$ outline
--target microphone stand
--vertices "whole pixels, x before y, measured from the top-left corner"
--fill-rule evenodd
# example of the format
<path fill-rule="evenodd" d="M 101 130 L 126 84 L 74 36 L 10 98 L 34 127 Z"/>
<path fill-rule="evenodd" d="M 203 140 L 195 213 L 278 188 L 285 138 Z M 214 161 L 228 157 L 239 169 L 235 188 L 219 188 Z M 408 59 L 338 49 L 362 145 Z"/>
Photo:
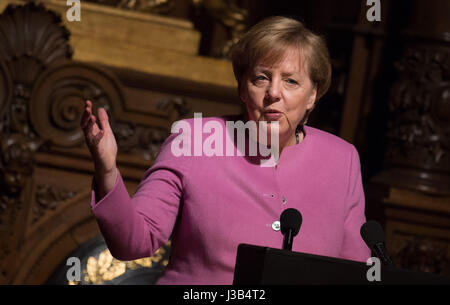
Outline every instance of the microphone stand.
<path fill-rule="evenodd" d="M 377 243 L 373 246 L 373 249 L 377 257 L 379 258 L 383 265 L 395 267 L 395 266 L 385 247 L 385 244 L 381 242 Z"/>
<path fill-rule="evenodd" d="M 288 229 L 284 237 L 283 249 L 286 250 L 292 251 L 293 238 L 292 233 L 292 229 Z"/>

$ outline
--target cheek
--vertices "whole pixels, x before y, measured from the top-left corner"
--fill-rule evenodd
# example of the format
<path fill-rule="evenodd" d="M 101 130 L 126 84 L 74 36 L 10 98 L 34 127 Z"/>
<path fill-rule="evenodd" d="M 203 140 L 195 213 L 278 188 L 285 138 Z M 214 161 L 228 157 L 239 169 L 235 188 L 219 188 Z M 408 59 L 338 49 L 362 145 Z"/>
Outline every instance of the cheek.
<path fill-rule="evenodd" d="M 247 112 L 247 114 L 250 120 L 257 121 L 260 116 L 261 108 L 262 104 L 258 103 L 258 97 L 257 93 L 253 90 L 247 90 L 241 99 L 245 104 L 245 108 Z"/>
<path fill-rule="evenodd" d="M 303 116 L 308 108 L 307 105 L 308 100 L 307 99 L 305 95 L 301 94 L 296 94 L 298 95 L 293 95 L 288 99 L 286 104 L 287 108 L 287 112 L 289 120 L 293 123 L 297 121 L 300 121 Z"/>
<path fill-rule="evenodd" d="M 246 103 L 250 106 L 257 108 L 261 107 L 262 106 L 264 102 L 265 92 L 263 89 L 259 88 L 249 88 L 246 93 Z"/>
<path fill-rule="evenodd" d="M 305 111 L 307 106 L 307 100 L 304 94 L 300 94 L 296 93 L 298 94 L 292 94 L 286 98 L 286 106 L 288 111 L 297 114 L 299 114 Z"/>

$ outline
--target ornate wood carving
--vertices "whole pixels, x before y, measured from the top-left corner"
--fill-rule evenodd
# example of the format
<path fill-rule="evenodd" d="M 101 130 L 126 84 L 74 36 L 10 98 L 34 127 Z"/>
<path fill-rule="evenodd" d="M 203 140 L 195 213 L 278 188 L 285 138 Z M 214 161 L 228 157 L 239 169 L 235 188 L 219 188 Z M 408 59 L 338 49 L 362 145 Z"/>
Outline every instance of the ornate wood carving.
<path fill-rule="evenodd" d="M 400 267 L 445 274 L 449 275 L 449 241 L 450 216 L 448 207 L 450 202 L 450 46 L 446 32 L 449 27 L 448 10 L 448 1 L 440 0 L 431 5 L 419 0 L 412 0 L 403 22 L 394 22 L 387 27 L 385 59 L 387 64 L 383 70 L 390 71 L 389 65 L 396 67 L 393 82 L 383 81 L 389 88 L 390 95 L 387 101 L 388 120 L 386 136 L 386 151 L 383 170 L 372 181 L 373 185 L 381 190 L 378 198 L 371 205 L 381 204 L 383 208 L 383 219 L 386 225 L 387 241 L 394 259 Z M 392 2 L 391 16 L 397 16 L 396 12 L 404 12 L 404 6 Z"/>
<path fill-rule="evenodd" d="M 392 89 L 389 105 L 390 117 L 387 136 L 388 144 L 386 160 L 395 173 L 391 180 L 401 181 L 404 186 L 438 194 L 449 194 L 450 176 L 450 58 L 450 52 L 448 48 L 431 47 L 409 47 L 402 58 L 397 63 L 398 78 Z"/>
<path fill-rule="evenodd" d="M 417 49 L 410 48 L 396 66 L 399 74 L 399 81 L 393 86 L 392 97 L 389 107 L 392 114 L 389 124 L 389 139 L 399 145 L 390 145 L 388 152 L 388 158 L 393 162 L 408 165 L 415 165 L 419 164 L 423 167 L 431 169 L 441 169 L 442 165 L 449 165 L 449 157 L 450 129 L 448 124 L 450 120 L 450 51 L 446 49 L 429 48 Z"/>
<path fill-rule="evenodd" d="M 0 18 L 0 60 L 4 62 L 13 77 L 15 85 L 19 84 L 27 86 L 32 85 L 41 72 L 47 67 L 53 63 L 62 59 L 71 58 L 73 52 L 68 42 L 70 34 L 68 30 L 61 24 L 61 17 L 55 13 L 46 9 L 42 4 L 37 4 L 34 2 L 28 2 L 23 6 L 19 6 L 10 4 L 5 10 Z"/>
<path fill-rule="evenodd" d="M 122 122 L 114 124 L 114 132 L 117 142 L 119 151 L 122 153 L 128 153 L 140 156 L 146 160 L 154 160 L 154 159 L 159 151 L 162 144 L 170 133 L 167 130 L 158 128 L 144 126 L 131 123 Z"/>
<path fill-rule="evenodd" d="M 198 10 L 204 8 L 209 15 L 216 21 L 220 23 L 225 29 L 227 33 L 227 40 L 215 50 L 213 50 L 213 56 L 224 58 L 228 57 L 233 44 L 235 44 L 248 28 L 248 11 L 238 5 L 238 1 L 233 0 L 229 1 L 213 0 L 197 0 L 193 1 Z"/>
<path fill-rule="evenodd" d="M 29 120 L 29 101 L 33 84 L 42 72 L 51 65 L 63 59 L 71 58 L 72 50 L 68 44 L 69 33 L 61 24 L 61 19 L 56 14 L 33 2 L 30 2 L 23 6 L 9 5 L 0 16 L 0 162 L 0 239 L 2 243 L 0 250 L 0 258 L 1 262 L 14 254 L 17 242 L 21 238 L 14 229 L 18 216 L 27 212 L 22 209 L 24 205 L 22 191 L 32 174 L 35 163 L 34 155 L 43 142 L 34 131 Z M 8 275 L 1 265 L 2 276 Z"/>
<path fill-rule="evenodd" d="M 449 250 L 448 243 L 436 241 L 429 238 L 414 236 L 405 242 L 402 248 L 398 250 L 398 251 L 393 258 L 398 267 L 407 269 L 434 273 L 444 275 L 450 275 Z"/>
<path fill-rule="evenodd" d="M 84 101 L 88 99 L 94 102 L 94 113 L 98 107 L 103 107 L 109 112 L 111 124 L 118 143 L 119 153 L 126 153 L 138 155 L 146 160 L 151 160 L 155 158 L 162 144 L 169 134 L 169 130 L 126 121 L 122 118 L 124 99 L 121 86 L 111 75 L 102 69 L 80 63 L 68 61 L 49 68 L 36 82 L 30 102 L 30 118 L 38 135 L 51 146 L 71 147 L 84 145 L 84 139 L 79 124 L 84 107 Z M 191 107 L 184 98 L 179 97 L 161 99 L 157 101 L 156 108 L 169 114 L 175 111 L 177 116 L 169 119 L 178 119 L 190 112 Z"/>
<path fill-rule="evenodd" d="M 91 2 L 115 7 L 123 9 L 127 9 L 131 10 L 144 12 L 158 14 L 167 14 L 173 9 L 174 5 L 174 0 L 156 0 L 158 1 L 152 0 L 87 0 L 87 2 Z"/>
<path fill-rule="evenodd" d="M 10 105 L 13 93 L 13 88 L 11 76 L 6 67 L 4 63 L 0 60 L 0 118 L 3 118 L 6 114 L 7 109 L 9 104 Z M 0 133 L 6 128 L 6 123 L 4 120 L 0 120 Z"/>
<path fill-rule="evenodd" d="M 28 101 L 30 97 L 31 86 L 41 71 L 51 64 L 63 58 L 70 58 L 72 51 L 67 43 L 68 37 L 68 31 L 60 25 L 61 19 L 55 14 L 47 10 L 42 6 L 31 2 L 24 6 L 9 5 L 0 17 L 0 112 L 1 156 L 0 174 L 2 182 L 2 195 L 10 197 L 1 201 L 6 202 L 17 201 L 26 179 L 31 175 L 34 161 L 34 153 L 42 142 L 32 130 L 28 121 Z M 6 203 L 2 207 L 2 212 L 6 211 Z"/>
<path fill-rule="evenodd" d="M 90 65 L 69 61 L 53 66 L 43 73 L 36 82 L 30 101 L 30 117 L 33 127 L 41 138 L 57 146 L 68 147 L 78 146 L 84 143 L 83 133 L 79 126 L 86 99 L 92 100 L 94 108 L 103 107 L 110 112 L 112 120 L 122 112 L 123 96 L 120 86 L 115 79 L 103 70 Z"/>
<path fill-rule="evenodd" d="M 32 86 L 39 74 L 49 66 L 57 61 L 71 57 L 72 51 L 68 43 L 69 32 L 62 26 L 60 17 L 54 13 L 45 9 L 42 5 L 37 5 L 32 1 L 23 6 L 9 5 L 0 17 L 0 90 L 0 131 L 2 138 L 2 143 L 0 152 L 2 163 L 1 176 L 10 193 L 17 193 L 23 185 L 23 179 L 31 174 L 34 153 L 42 142 L 31 127 L 28 118 L 29 111 L 28 107 Z M 25 176 L 20 174 L 24 172 Z"/>
<path fill-rule="evenodd" d="M 157 102 L 157 109 L 160 110 L 167 111 L 169 110 L 171 106 L 176 109 L 177 115 L 176 119 L 179 119 L 183 117 L 191 111 L 191 107 L 185 99 L 181 97 L 175 97 L 173 98 L 166 98 L 162 99 Z"/>
<path fill-rule="evenodd" d="M 72 198 L 76 195 L 75 191 L 56 187 L 48 184 L 38 185 L 36 192 L 36 199 L 37 205 L 35 205 L 33 211 L 32 224 L 36 223 L 46 212 L 52 210 L 54 211 L 57 207 L 60 204 L 66 200 Z"/>
<path fill-rule="evenodd" d="M 208 100 L 219 101 L 231 94 L 213 88 L 214 97 L 205 96 L 203 83 L 182 84 L 153 76 L 146 85 L 134 84 L 136 78 L 132 78 L 125 92 L 121 82 L 116 80 L 114 69 L 93 64 L 85 64 L 71 60 L 72 50 L 68 43 L 69 32 L 61 25 L 61 17 L 41 6 L 31 2 L 23 6 L 10 5 L 0 16 L 0 283 L 42 283 L 61 260 L 90 237 L 99 233 L 89 207 L 91 162 L 85 146 L 79 123 L 86 99 L 93 101 L 95 113 L 98 107 L 104 107 L 109 112 L 112 128 L 118 141 L 120 159 L 119 166 L 123 165 L 125 178 L 133 177 L 154 158 L 168 135 L 171 122 L 181 118 L 192 111 L 192 103 L 198 106 L 207 104 Z M 125 98 L 134 98 L 133 102 L 125 104 Z M 141 99 L 146 100 L 148 104 L 141 103 Z M 139 159 L 127 154 L 138 155 Z M 68 179 L 67 188 L 64 179 Z"/>

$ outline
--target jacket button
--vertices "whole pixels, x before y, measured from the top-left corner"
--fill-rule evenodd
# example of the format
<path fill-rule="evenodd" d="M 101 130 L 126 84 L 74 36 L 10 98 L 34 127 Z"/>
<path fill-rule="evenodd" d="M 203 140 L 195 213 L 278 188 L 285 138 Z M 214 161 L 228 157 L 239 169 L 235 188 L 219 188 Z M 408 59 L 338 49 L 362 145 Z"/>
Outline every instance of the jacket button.
<path fill-rule="evenodd" d="M 279 231 L 280 229 L 280 221 L 276 220 L 278 221 L 274 221 L 272 224 L 272 229 L 275 231 Z"/>

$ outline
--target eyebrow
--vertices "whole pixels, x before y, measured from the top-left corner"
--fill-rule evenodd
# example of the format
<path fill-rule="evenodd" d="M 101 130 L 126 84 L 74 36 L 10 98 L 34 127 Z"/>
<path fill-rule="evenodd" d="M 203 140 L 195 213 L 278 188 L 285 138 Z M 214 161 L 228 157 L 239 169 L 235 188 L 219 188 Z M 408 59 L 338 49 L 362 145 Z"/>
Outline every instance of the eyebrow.
<path fill-rule="evenodd" d="M 292 76 L 296 74 L 299 74 L 298 76 L 300 76 L 300 74 L 299 72 L 284 72 L 280 74 L 284 77 L 288 77 Z"/>
<path fill-rule="evenodd" d="M 271 75 L 273 73 L 270 70 L 264 67 L 255 67 L 255 69 L 256 71 Z M 302 74 L 299 72 L 283 72 L 280 74 L 284 77 L 287 77 L 292 76 L 296 74 Z"/>

